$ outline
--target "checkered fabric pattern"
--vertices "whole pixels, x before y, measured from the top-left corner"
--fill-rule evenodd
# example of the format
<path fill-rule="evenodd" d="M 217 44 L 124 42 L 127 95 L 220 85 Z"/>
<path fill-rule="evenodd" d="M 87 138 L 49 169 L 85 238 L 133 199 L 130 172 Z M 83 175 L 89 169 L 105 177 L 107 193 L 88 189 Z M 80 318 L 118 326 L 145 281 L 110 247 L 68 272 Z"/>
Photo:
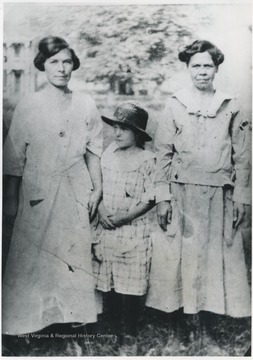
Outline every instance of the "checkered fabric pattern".
<path fill-rule="evenodd" d="M 133 295 L 141 295 L 146 294 L 150 267 L 151 253 L 150 227 L 149 214 L 147 213 L 134 220 L 129 224 L 112 230 L 105 230 L 100 224 L 96 230 L 95 239 L 95 253 L 102 259 L 101 263 L 94 262 L 94 271 L 96 278 L 96 289 L 106 292 L 114 288 L 116 292 Z M 139 153 L 139 157 L 136 162 L 123 170 L 117 162 L 114 162 L 114 151 L 115 147 L 111 146 L 105 153 L 104 156 L 110 158 L 110 161 L 102 161 L 103 183 L 103 199 L 105 207 L 112 213 L 124 214 L 130 209 L 135 207 L 140 202 L 148 202 L 154 199 L 154 188 L 155 160 L 154 156 L 151 152 L 145 151 Z"/>

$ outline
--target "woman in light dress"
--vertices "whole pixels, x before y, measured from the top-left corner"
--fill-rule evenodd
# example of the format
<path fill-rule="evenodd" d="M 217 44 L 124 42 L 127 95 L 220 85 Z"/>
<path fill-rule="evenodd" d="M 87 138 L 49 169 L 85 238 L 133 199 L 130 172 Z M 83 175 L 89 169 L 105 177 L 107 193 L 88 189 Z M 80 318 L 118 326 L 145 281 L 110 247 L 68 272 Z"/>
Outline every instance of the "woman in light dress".
<path fill-rule="evenodd" d="M 79 68 L 79 59 L 63 38 L 49 36 L 40 41 L 38 53 L 34 60 L 35 67 L 46 74 L 48 82 L 47 87 L 41 91 L 28 96 L 20 101 L 16 108 L 4 149 L 4 173 L 9 180 L 5 196 L 4 217 L 15 221 L 3 283 L 2 303 L 3 307 L 2 328 L 3 334 L 12 335 L 32 333 L 56 323 L 92 323 L 97 321 L 97 310 L 94 289 L 94 278 L 92 273 L 91 254 L 90 220 L 94 217 L 102 192 L 101 182 L 100 159 L 102 151 L 102 122 L 94 101 L 90 96 L 69 90 L 68 85 L 72 72 Z"/>
<path fill-rule="evenodd" d="M 179 54 L 180 61 L 185 62 L 191 77 L 192 85 L 188 88 L 184 88 L 173 94 L 166 104 L 163 116 L 159 123 L 155 141 L 157 160 L 156 195 L 158 222 L 163 231 L 154 234 L 154 246 L 147 305 L 169 313 L 173 313 L 176 320 L 182 316 L 176 310 L 180 309 L 187 314 L 198 314 L 201 327 L 202 354 L 219 355 L 217 348 L 213 354 L 206 347 L 209 342 L 207 329 L 210 324 L 210 313 L 222 314 L 234 317 L 248 317 L 251 313 L 250 292 L 247 280 L 242 235 L 245 217 L 251 200 L 250 183 L 250 146 L 249 123 L 243 114 L 236 98 L 232 95 L 215 88 L 213 82 L 224 57 L 221 51 L 209 41 L 199 40 L 185 47 Z"/>

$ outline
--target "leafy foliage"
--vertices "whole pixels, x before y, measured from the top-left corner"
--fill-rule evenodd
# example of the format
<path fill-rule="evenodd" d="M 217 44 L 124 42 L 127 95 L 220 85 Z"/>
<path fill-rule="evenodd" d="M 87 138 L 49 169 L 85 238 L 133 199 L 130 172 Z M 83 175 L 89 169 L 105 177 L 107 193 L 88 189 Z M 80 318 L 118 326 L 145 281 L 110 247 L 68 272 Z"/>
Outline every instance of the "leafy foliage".
<path fill-rule="evenodd" d="M 29 24 L 26 34 L 33 34 L 39 38 L 51 34 L 57 35 L 67 38 L 72 46 L 77 52 L 80 58 L 82 66 L 78 72 L 80 79 L 90 82 L 103 80 L 107 81 L 112 85 L 116 78 L 123 82 L 130 79 L 137 83 L 143 80 L 163 81 L 166 75 L 167 80 L 175 71 L 178 64 L 177 57 L 178 47 L 195 38 L 198 25 L 211 23 L 212 19 L 207 14 L 207 7 L 199 5 L 119 5 L 84 5 L 80 6 L 72 5 L 56 5 L 44 6 L 40 4 L 30 4 L 26 9 Z M 7 23 L 4 27 L 8 30 Z M 19 5 L 21 10 L 25 8 Z"/>

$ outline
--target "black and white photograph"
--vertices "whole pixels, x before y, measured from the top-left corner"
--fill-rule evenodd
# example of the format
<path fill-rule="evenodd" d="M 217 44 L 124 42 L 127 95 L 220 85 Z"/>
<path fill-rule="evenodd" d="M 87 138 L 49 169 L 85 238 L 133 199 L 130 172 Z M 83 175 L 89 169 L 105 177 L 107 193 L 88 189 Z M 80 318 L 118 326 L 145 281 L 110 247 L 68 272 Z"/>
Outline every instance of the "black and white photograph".
<path fill-rule="evenodd" d="M 167 0 L 163 2 L 81 2 L 65 1 L 3 2 L 2 98 L 2 244 L 1 324 L 2 328 L 1 357 L 91 357 L 95 356 L 234 357 L 251 357 L 251 247 L 252 69 L 252 1 L 206 1 L 184 2 Z"/>

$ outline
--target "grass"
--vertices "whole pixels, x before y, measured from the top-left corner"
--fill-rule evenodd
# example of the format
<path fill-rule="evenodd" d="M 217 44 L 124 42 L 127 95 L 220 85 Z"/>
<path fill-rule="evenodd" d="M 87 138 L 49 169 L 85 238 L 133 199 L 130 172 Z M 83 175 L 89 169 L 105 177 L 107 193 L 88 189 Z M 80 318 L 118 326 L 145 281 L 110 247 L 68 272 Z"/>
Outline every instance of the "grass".
<path fill-rule="evenodd" d="M 93 334 L 95 337 L 89 340 L 82 338 L 77 339 L 80 333 L 77 333 L 75 339 L 63 339 L 55 337 L 43 338 L 24 338 L 13 337 L 8 346 L 10 352 L 4 351 L 3 356 L 78 356 L 119 356 L 118 344 L 115 340 L 115 335 L 111 332 L 110 319 L 107 313 L 104 313 L 99 320 L 96 331 L 88 332 L 89 335 Z M 169 335 L 171 331 L 171 324 L 169 315 L 150 308 L 145 308 L 139 326 L 140 330 L 137 339 L 137 356 L 204 356 L 203 351 L 200 346 L 199 339 L 199 327 L 197 317 L 193 316 L 186 317 L 182 322 L 182 330 L 180 350 L 177 350 L 175 338 L 171 343 Z M 235 319 L 224 316 L 213 315 L 211 335 L 218 345 L 221 352 L 215 355 L 238 356 L 244 356 L 250 345 L 250 318 Z M 213 343 L 210 338 L 209 348 L 212 349 Z"/>
<path fill-rule="evenodd" d="M 8 356 L 82 356 L 115 356 L 119 355 L 117 342 L 113 342 L 115 337 L 106 336 L 111 333 L 111 327 L 109 314 L 105 311 L 99 318 L 97 328 L 94 332 L 94 339 L 89 341 L 84 338 L 79 338 L 77 347 L 76 342 L 69 339 L 61 339 L 53 337 L 39 339 L 31 337 L 27 338 L 13 337 L 4 338 L 3 345 L 7 346 L 3 350 L 3 355 Z M 144 308 L 140 324 L 140 331 L 137 339 L 138 349 L 137 356 L 204 356 L 199 343 L 199 324 L 196 316 L 184 318 L 182 325 L 184 335 L 182 336 L 184 345 L 180 347 L 180 351 L 175 352 L 175 343 L 169 341 L 169 334 L 171 330 L 171 323 L 169 315 L 159 311 L 149 308 Z M 224 316 L 213 315 L 212 321 L 211 332 L 212 337 L 217 343 L 221 350 L 219 355 L 225 354 L 229 356 L 244 356 L 251 343 L 251 322 L 250 318 L 245 318 L 237 319 Z M 149 118 L 148 131 L 152 137 L 155 132 L 160 112 L 164 105 L 164 99 L 159 100 L 151 98 L 147 96 L 137 98 L 137 100 L 135 95 L 134 100 L 140 102 L 149 113 Z M 100 96 L 95 96 L 100 112 L 108 116 L 112 114 L 117 104 L 121 101 L 132 99 L 130 97 L 98 95 Z M 14 103 L 5 99 L 3 112 L 4 122 L 4 139 L 9 127 L 14 107 Z M 248 267 L 249 283 L 251 280 L 251 243 L 250 234 L 246 235 L 244 240 L 246 261 Z M 11 232 L 11 228 L 8 224 L 3 227 L 3 264 L 5 261 L 6 255 Z M 110 126 L 104 125 L 104 147 L 106 148 L 112 140 L 112 130 Z M 153 141 L 146 147 L 152 150 Z M 210 349 L 213 343 L 210 341 Z M 96 334 L 101 334 L 105 336 L 99 336 Z"/>

